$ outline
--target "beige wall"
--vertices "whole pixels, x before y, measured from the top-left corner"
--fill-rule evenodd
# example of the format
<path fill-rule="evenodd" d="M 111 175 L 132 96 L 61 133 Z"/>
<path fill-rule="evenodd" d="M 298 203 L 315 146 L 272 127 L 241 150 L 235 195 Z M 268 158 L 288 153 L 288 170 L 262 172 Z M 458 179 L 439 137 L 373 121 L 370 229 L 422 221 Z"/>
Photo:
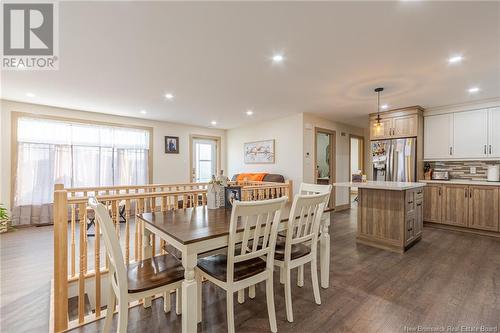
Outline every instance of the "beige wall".
<path fill-rule="evenodd" d="M 349 162 L 350 161 L 349 150 L 350 143 L 349 134 L 353 134 L 363 136 L 364 132 L 363 129 L 324 119 L 308 113 L 304 113 L 303 120 L 303 147 L 304 147 L 302 163 L 303 163 L 303 181 L 312 183 L 314 180 L 315 164 L 313 151 L 314 147 L 314 128 L 317 127 L 331 130 L 336 132 L 336 182 L 344 182 L 349 181 L 350 177 Z M 336 188 L 336 206 L 349 204 L 349 192 L 348 188 Z"/>
<path fill-rule="evenodd" d="M 137 118 L 124 117 L 45 106 L 1 100 L 0 117 L 0 136 L 1 140 L 0 149 L 1 154 L 0 169 L 0 202 L 9 205 L 10 201 L 11 155 L 11 111 L 73 118 L 86 121 L 90 120 L 135 126 L 145 126 L 153 128 L 153 183 L 176 183 L 189 181 L 189 134 L 195 134 L 221 136 L 221 164 L 224 169 L 226 165 L 226 156 L 224 148 L 226 144 L 226 130 L 197 127 L 158 121 L 150 121 Z M 164 137 L 167 135 L 180 137 L 180 154 L 164 154 Z"/>
<path fill-rule="evenodd" d="M 281 174 L 294 182 L 295 192 L 302 179 L 302 114 L 295 115 L 251 125 L 228 130 L 227 135 L 228 175 L 231 176 L 237 173 L 246 172 L 264 172 Z M 249 142 L 262 140 L 275 139 L 275 164 L 245 164 L 243 151 L 244 143 Z"/>

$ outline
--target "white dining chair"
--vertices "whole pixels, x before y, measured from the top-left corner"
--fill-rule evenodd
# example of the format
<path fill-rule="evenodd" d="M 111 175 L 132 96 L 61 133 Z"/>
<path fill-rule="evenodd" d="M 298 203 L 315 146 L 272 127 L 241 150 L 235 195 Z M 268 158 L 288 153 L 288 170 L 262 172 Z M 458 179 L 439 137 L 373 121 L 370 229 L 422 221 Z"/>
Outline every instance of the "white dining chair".
<path fill-rule="evenodd" d="M 266 282 L 266 289 L 267 307 L 271 331 L 276 332 L 277 328 L 274 303 L 273 282 L 274 252 L 278 228 L 281 218 L 281 213 L 288 197 L 282 197 L 276 199 L 257 201 L 234 202 L 230 221 L 227 254 L 217 254 L 199 259 L 197 267 L 198 279 L 205 278 L 226 291 L 228 333 L 235 332 L 234 323 L 234 311 L 233 294 L 248 287 L 264 281 Z M 201 295 L 199 291 L 199 302 L 201 302 Z"/>
<path fill-rule="evenodd" d="M 118 323 L 117 332 L 122 333 L 127 332 L 129 302 L 135 301 L 159 294 L 164 295 L 164 312 L 170 312 L 170 290 L 180 289 L 184 276 L 184 270 L 180 261 L 169 254 L 162 255 L 125 265 L 123 256 L 115 229 L 107 208 L 93 197 L 88 200 L 89 205 L 95 212 L 104 239 L 106 251 L 109 262 L 109 270 L 108 275 L 110 283 L 108 293 L 107 308 L 103 332 L 110 332 L 112 319 L 116 306 L 116 297 L 118 301 Z"/>
<path fill-rule="evenodd" d="M 311 274 L 314 297 L 316 304 L 321 304 L 317 270 L 317 249 L 318 245 L 319 229 L 323 212 L 328 198 L 329 193 L 310 194 L 299 194 L 295 196 L 291 209 L 288 222 L 285 241 L 281 240 L 277 242 L 274 256 L 275 260 L 274 264 L 280 268 L 280 272 L 284 277 L 285 299 L 287 320 L 293 323 L 293 314 L 291 292 L 291 270 L 295 268 L 303 269 L 304 264 L 311 263 Z"/>

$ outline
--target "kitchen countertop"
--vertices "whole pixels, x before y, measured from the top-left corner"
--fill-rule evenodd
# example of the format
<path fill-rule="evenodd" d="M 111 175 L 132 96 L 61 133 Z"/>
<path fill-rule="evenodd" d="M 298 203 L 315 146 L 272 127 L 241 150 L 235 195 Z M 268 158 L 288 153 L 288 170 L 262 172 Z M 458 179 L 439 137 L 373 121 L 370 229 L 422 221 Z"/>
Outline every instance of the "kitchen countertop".
<path fill-rule="evenodd" d="M 402 182 L 380 181 L 369 181 L 365 182 L 343 182 L 331 184 L 336 187 L 351 187 L 373 189 L 402 191 L 410 189 L 419 188 L 425 186 L 425 183 L 413 182 Z"/>
<path fill-rule="evenodd" d="M 448 180 L 419 180 L 419 182 L 431 184 L 446 184 L 467 185 L 475 185 L 494 186 L 500 186 L 500 182 L 489 182 L 485 180 L 475 180 L 455 179 L 452 179 Z"/>

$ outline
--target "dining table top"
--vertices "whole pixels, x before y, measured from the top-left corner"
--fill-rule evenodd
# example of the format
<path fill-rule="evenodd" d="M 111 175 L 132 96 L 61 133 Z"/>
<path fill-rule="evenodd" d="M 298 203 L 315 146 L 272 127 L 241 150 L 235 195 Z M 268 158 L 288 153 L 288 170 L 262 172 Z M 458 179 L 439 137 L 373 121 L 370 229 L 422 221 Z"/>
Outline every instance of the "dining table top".
<path fill-rule="evenodd" d="M 165 233 L 182 244 L 185 245 L 210 239 L 222 236 L 229 235 L 229 228 L 232 210 L 222 207 L 215 209 L 208 209 L 207 206 L 198 206 L 189 208 L 159 212 L 147 212 L 136 215 L 141 220 Z M 287 202 L 281 213 L 281 222 L 288 221 L 291 208 L 293 202 Z M 333 211 L 333 208 L 327 207 L 324 211 L 325 213 Z M 237 231 L 243 231 L 243 225 L 237 225 Z"/>

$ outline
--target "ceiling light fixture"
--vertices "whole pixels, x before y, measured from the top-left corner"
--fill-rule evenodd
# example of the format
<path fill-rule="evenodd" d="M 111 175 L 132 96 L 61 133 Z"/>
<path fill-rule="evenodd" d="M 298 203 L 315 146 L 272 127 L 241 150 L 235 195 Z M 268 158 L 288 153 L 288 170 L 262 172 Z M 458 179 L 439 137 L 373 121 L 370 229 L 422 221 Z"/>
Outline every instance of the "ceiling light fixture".
<path fill-rule="evenodd" d="M 480 91 L 480 88 L 478 87 L 472 87 L 468 89 L 468 92 L 471 93 L 476 93 Z"/>
<path fill-rule="evenodd" d="M 252 116 L 253 115 L 253 111 L 251 110 L 247 110 L 246 113 L 247 116 Z"/>
<path fill-rule="evenodd" d="M 215 121 L 211 121 L 211 125 L 215 126 L 216 124 L 217 126 L 217 122 Z"/>
<path fill-rule="evenodd" d="M 27 95 L 26 96 L 31 98 L 35 97 L 35 94 L 30 92 L 29 92 L 25 94 Z"/>
<path fill-rule="evenodd" d="M 174 97 L 174 95 L 170 93 L 166 93 L 168 94 L 165 94 L 165 98 L 169 100 L 172 100 Z"/>
<path fill-rule="evenodd" d="M 385 110 L 388 109 L 389 105 L 388 107 L 388 104 L 383 104 L 381 107 L 381 109 Z"/>
<path fill-rule="evenodd" d="M 141 114 L 145 114 L 148 112 L 145 110 L 141 110 L 140 112 Z"/>
<path fill-rule="evenodd" d="M 448 62 L 451 64 L 459 63 L 464 59 L 462 55 L 455 55 L 457 56 L 453 56 L 448 59 Z"/>
<path fill-rule="evenodd" d="M 374 90 L 377 94 L 377 112 L 376 123 L 373 125 L 378 129 L 379 129 L 381 125 L 380 108 L 380 93 L 385 89 L 381 87 L 378 88 L 375 88 Z"/>
<path fill-rule="evenodd" d="M 283 54 L 274 54 L 272 58 L 273 62 L 278 63 L 280 63 L 284 61 L 284 57 Z"/>

